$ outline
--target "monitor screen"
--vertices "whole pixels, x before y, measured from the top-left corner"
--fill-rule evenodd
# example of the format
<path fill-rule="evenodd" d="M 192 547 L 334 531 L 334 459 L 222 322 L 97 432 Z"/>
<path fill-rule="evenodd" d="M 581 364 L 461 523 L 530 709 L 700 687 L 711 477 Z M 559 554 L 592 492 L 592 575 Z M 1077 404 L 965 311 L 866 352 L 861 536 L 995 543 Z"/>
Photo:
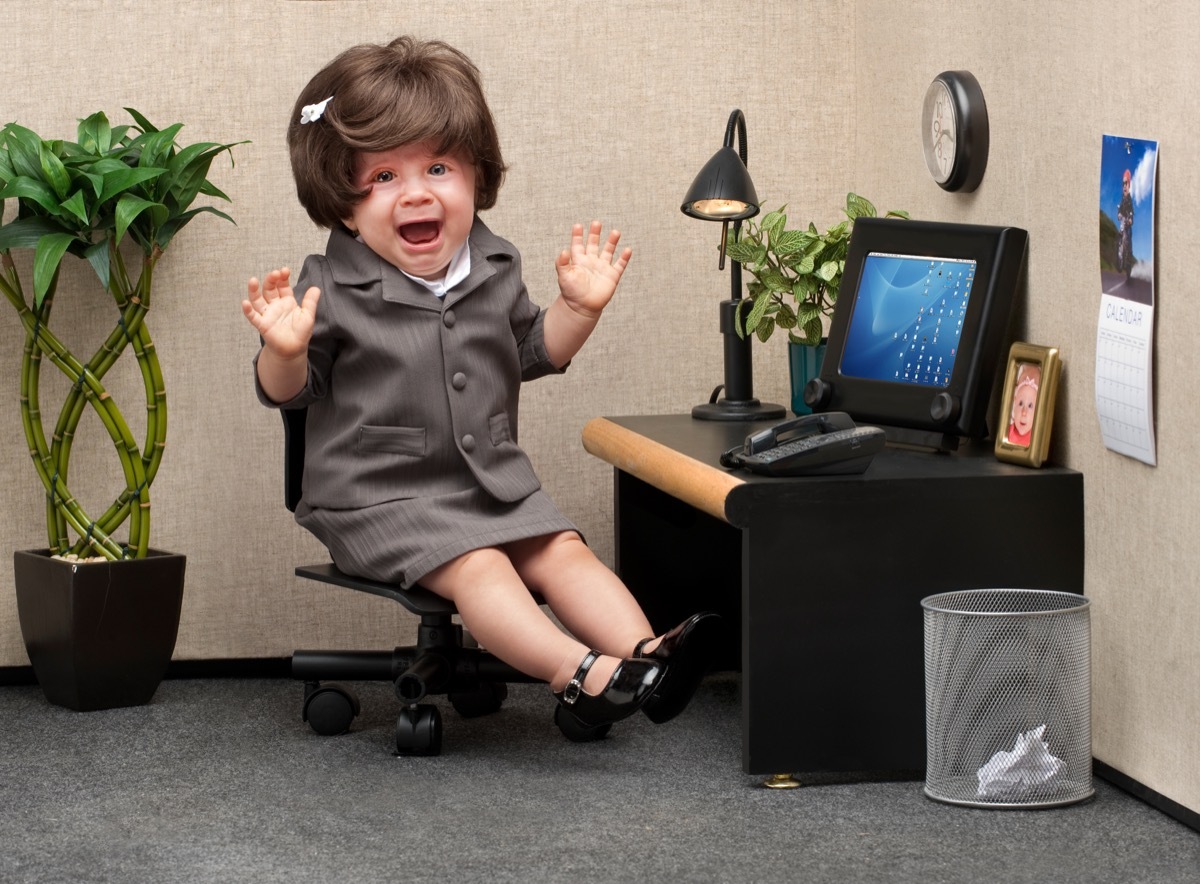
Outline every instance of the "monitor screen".
<path fill-rule="evenodd" d="M 988 405 L 1011 338 L 1011 322 L 1024 268 L 1027 233 L 1018 228 L 870 218 L 859 218 L 855 223 L 820 376 L 805 391 L 806 402 L 817 411 L 845 411 L 860 422 L 881 425 L 893 440 L 923 442 L 926 435 L 934 447 L 954 447 L 946 441 L 963 437 L 984 439 L 988 434 Z"/>
<path fill-rule="evenodd" d="M 949 386 L 977 265 L 975 260 L 871 252 L 866 257 L 843 352 L 842 367 L 844 374 L 860 378 L 939 387 Z"/>

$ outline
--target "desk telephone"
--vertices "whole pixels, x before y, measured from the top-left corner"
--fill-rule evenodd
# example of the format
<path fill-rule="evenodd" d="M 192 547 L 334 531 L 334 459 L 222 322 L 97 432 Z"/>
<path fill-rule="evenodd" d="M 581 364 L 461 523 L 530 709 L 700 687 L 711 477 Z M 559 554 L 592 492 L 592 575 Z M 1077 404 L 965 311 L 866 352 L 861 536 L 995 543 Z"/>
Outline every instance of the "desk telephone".
<path fill-rule="evenodd" d="M 836 475 L 863 473 L 885 443 L 885 433 L 880 427 L 858 427 L 845 412 L 826 412 L 807 415 L 789 420 L 747 436 L 742 446 L 730 449 L 720 456 L 722 465 L 728 467 L 743 467 L 753 472 L 771 476 Z"/>

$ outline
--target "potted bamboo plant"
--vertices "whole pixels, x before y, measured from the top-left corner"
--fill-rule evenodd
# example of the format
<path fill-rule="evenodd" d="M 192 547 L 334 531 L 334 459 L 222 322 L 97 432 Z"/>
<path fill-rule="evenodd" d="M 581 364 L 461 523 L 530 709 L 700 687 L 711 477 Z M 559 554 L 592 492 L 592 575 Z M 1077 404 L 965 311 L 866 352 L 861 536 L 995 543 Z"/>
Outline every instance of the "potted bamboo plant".
<path fill-rule="evenodd" d="M 15 552 L 14 573 L 22 634 L 38 681 L 50 702 L 76 709 L 96 709 L 147 703 L 164 675 L 176 642 L 186 557 L 150 547 L 150 490 L 163 456 L 167 422 L 166 387 L 147 323 L 155 266 L 176 234 L 201 212 L 233 220 L 210 205 L 192 206 L 200 196 L 229 200 L 207 177 L 212 161 L 234 145 L 203 142 L 180 147 L 176 141 L 182 123 L 159 130 L 137 111 L 126 107 L 135 124 L 113 126 L 101 111 L 78 122 L 76 141 L 48 140 L 13 122 L 0 130 L 0 195 L 8 222 L 0 225 L 0 292 L 18 314 L 25 335 L 20 374 L 20 417 L 34 466 L 44 489 L 48 548 Z M 95 290 L 114 300 L 113 329 L 91 357 L 76 356 L 51 329 L 61 267 L 68 254 L 88 262 L 99 283 Z M 76 427 L 87 409 L 93 409 L 114 447 L 123 486 L 103 513 L 87 513 L 69 489 L 69 468 Z M 140 445 L 103 380 L 118 358 L 132 349 L 145 388 L 145 436 Z M 56 416 L 42 405 L 42 367 L 48 362 L 64 374 L 69 388 Z M 31 288 L 25 286 L 12 252 L 32 251 Z"/>
<path fill-rule="evenodd" d="M 878 214 L 870 200 L 848 192 L 844 211 L 846 218 L 821 233 L 811 221 L 807 228 L 787 229 L 786 206 L 745 222 L 737 241 L 731 232 L 726 254 L 741 264 L 751 277 L 735 323 L 739 335 L 754 334 L 765 343 L 777 327 L 788 331 L 793 411 L 800 415 L 809 411 L 801 395 L 807 380 L 819 373 L 824 351 L 823 335 L 826 321 L 832 317 L 840 288 L 847 250 L 855 219 Z M 908 219 L 907 211 L 889 211 L 885 217 Z"/>

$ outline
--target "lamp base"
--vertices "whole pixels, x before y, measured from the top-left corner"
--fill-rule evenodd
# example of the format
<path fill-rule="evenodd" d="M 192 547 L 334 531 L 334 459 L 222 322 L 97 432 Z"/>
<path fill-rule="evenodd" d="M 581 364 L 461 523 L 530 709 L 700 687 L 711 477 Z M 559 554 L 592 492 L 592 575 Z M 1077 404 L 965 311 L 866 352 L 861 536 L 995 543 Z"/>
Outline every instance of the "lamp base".
<path fill-rule="evenodd" d="M 731 421 L 776 420 L 786 417 L 786 409 L 781 405 L 770 403 L 763 403 L 756 399 L 740 400 L 731 400 L 723 399 L 698 405 L 692 408 L 691 417 L 698 420 Z"/>

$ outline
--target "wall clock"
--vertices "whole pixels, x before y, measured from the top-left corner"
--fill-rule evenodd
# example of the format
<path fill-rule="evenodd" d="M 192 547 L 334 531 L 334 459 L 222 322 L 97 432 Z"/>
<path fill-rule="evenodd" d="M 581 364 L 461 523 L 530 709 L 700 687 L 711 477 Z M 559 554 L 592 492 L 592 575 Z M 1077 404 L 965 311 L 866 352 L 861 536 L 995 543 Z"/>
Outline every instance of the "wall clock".
<path fill-rule="evenodd" d="M 944 71 L 934 78 L 925 94 L 922 113 L 922 148 L 929 172 L 937 184 L 947 191 L 973 192 L 982 180 L 987 163 L 989 147 L 989 127 L 986 103 L 977 79 L 969 71 Z"/>

